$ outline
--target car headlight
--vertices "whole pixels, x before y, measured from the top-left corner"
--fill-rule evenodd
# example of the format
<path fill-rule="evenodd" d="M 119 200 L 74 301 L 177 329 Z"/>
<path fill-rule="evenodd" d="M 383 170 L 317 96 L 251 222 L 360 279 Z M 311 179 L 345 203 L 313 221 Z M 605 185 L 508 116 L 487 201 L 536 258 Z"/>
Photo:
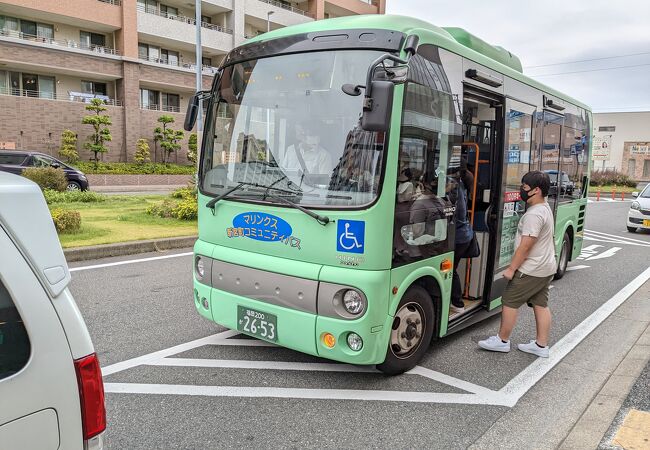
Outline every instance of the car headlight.
<path fill-rule="evenodd" d="M 637 201 L 633 201 L 630 207 L 631 209 L 638 210 L 640 209 L 640 203 Z"/>
<path fill-rule="evenodd" d="M 205 264 L 203 259 L 201 256 L 197 256 L 195 262 L 195 269 L 197 276 L 199 279 L 203 279 L 205 275 Z"/>
<path fill-rule="evenodd" d="M 357 315 L 364 311 L 365 307 L 365 301 L 363 297 L 360 293 L 355 290 L 347 290 L 343 297 L 343 305 L 346 311 L 351 314 Z"/>

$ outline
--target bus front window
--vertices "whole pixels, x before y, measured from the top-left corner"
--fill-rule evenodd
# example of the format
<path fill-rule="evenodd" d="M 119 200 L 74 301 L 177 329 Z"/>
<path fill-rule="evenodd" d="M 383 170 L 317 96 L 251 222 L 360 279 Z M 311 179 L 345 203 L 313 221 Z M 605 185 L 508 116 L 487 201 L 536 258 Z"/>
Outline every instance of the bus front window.
<path fill-rule="evenodd" d="M 201 171 L 201 188 L 205 194 L 217 196 L 242 183 L 241 187 L 228 198 L 278 203 L 276 197 L 281 196 L 304 206 L 321 207 L 358 207 L 372 203 L 378 194 L 384 157 L 384 133 L 362 131 L 359 124 L 363 96 L 353 97 L 342 92 L 342 84 L 364 84 L 367 68 L 381 53 L 373 51 L 346 50 L 295 54 L 246 61 L 225 67 L 212 108 L 207 118 L 208 136 L 214 136 L 204 143 Z"/>

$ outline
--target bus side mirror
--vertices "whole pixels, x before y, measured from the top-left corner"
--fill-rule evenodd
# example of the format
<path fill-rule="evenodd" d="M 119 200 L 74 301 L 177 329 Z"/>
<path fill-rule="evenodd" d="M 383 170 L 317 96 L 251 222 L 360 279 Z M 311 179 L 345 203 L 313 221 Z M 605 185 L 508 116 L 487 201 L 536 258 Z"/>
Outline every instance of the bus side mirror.
<path fill-rule="evenodd" d="M 371 96 L 364 99 L 363 113 L 361 120 L 361 128 L 366 131 L 388 131 L 390 123 L 393 101 L 394 84 L 389 81 L 371 81 Z"/>
<path fill-rule="evenodd" d="M 184 123 L 184 130 L 189 132 L 194 128 L 196 121 L 198 113 L 199 103 L 199 98 L 202 92 L 196 92 L 191 98 L 188 104 L 187 110 Z"/>

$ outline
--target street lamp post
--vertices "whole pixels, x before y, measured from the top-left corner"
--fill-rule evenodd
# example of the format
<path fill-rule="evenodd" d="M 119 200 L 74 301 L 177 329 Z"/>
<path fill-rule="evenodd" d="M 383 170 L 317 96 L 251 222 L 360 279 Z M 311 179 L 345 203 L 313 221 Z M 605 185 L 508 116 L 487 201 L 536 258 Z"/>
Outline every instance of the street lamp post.
<path fill-rule="evenodd" d="M 267 32 L 271 31 L 270 30 L 270 17 L 273 13 L 274 15 L 274 11 L 268 11 L 267 14 Z"/>
<path fill-rule="evenodd" d="M 202 80 L 202 53 L 201 30 L 201 0 L 195 0 L 196 49 L 195 48 L 196 65 L 195 63 L 196 71 L 196 90 L 197 92 L 203 89 Z M 200 158 L 200 151 L 202 142 L 203 120 L 203 109 L 202 100 L 199 100 L 197 118 L 197 157 L 197 163 Z"/>

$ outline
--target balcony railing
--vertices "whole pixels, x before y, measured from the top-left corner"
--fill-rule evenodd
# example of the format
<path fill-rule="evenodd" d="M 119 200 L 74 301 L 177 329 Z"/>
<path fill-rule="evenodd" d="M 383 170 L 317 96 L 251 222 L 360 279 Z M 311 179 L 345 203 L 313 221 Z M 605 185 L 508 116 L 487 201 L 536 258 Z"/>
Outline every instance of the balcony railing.
<path fill-rule="evenodd" d="M 195 26 L 196 22 L 195 18 L 184 16 L 178 15 L 174 15 L 164 12 L 159 11 L 157 8 L 143 6 L 145 5 L 138 4 L 137 8 L 138 10 L 146 13 L 151 14 L 168 19 L 177 21 L 185 23 L 189 25 Z M 201 27 L 229 34 L 233 34 L 233 30 L 226 28 L 213 24 L 205 22 L 200 22 Z"/>
<path fill-rule="evenodd" d="M 17 31 L 2 29 L 0 29 L 0 37 L 8 37 L 33 42 L 60 46 L 60 47 L 81 49 L 82 50 L 102 54 L 119 55 L 120 53 L 115 49 L 104 46 L 90 44 L 90 45 L 66 39 L 55 39 L 47 37 L 27 34 Z"/>
<path fill-rule="evenodd" d="M 155 104 L 143 105 L 141 103 L 140 107 L 141 109 L 168 112 L 176 112 L 176 113 L 180 112 L 180 108 L 179 106 L 167 105 L 159 105 Z"/>
<path fill-rule="evenodd" d="M 313 17 L 311 14 L 303 10 L 294 7 L 276 0 L 259 0 L 261 1 L 268 4 L 284 9 L 288 10 L 295 13 L 300 14 L 307 17 Z"/>
<path fill-rule="evenodd" d="M 112 99 L 106 96 L 75 92 L 70 91 L 66 94 L 62 94 L 45 91 L 40 91 L 20 89 L 12 89 L 0 88 L 0 95 L 25 97 L 49 100 L 75 102 L 86 103 L 90 103 L 91 99 L 96 98 L 101 99 L 104 104 L 112 106 L 122 106 L 122 102 L 120 100 Z"/>
<path fill-rule="evenodd" d="M 97 0 L 104 3 L 106 3 L 117 6 L 121 6 L 121 0 Z"/>
<path fill-rule="evenodd" d="M 196 63 L 185 63 L 180 59 L 158 58 L 139 55 L 139 59 L 142 60 L 173 67 L 177 67 L 187 69 L 194 71 L 196 70 Z M 218 69 L 212 66 L 204 65 L 202 67 L 202 71 L 207 74 L 212 74 L 216 73 Z"/>

